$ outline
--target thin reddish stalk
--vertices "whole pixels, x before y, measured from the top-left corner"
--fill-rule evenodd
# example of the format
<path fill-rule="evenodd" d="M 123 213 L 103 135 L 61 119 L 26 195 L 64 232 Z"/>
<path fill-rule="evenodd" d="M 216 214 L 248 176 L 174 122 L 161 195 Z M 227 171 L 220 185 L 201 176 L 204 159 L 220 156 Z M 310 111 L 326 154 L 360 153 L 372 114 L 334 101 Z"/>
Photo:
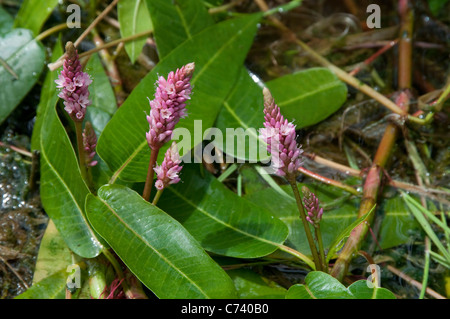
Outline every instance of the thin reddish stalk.
<path fill-rule="evenodd" d="M 396 139 L 399 134 L 399 127 L 395 124 L 390 122 L 387 126 L 374 158 L 373 163 L 368 172 L 364 186 L 363 192 L 363 196 L 358 213 L 358 217 L 364 216 L 376 204 L 379 190 L 381 186 L 381 178 L 388 159 L 395 144 Z M 398 74 L 399 87 L 402 91 L 409 90 L 411 83 L 411 56 L 412 51 L 411 46 L 411 33 L 404 33 L 412 30 L 412 11 L 409 9 L 407 0 L 399 0 L 399 10 L 401 22 L 399 49 L 399 76 Z M 342 282 L 348 270 L 348 266 L 354 255 L 359 249 L 373 220 L 373 213 L 369 218 L 366 223 L 362 223 L 355 228 L 350 235 L 339 256 L 330 274 Z M 409 100 L 406 93 L 401 92 L 397 102 L 399 108 L 403 108 L 406 113 Z M 404 62 L 409 60 L 409 64 Z"/>
<path fill-rule="evenodd" d="M 150 201 L 150 197 L 153 184 L 154 176 L 154 168 L 156 164 L 159 151 L 159 149 L 152 149 L 150 158 L 149 163 L 148 171 L 145 185 L 142 197 L 147 201 Z"/>

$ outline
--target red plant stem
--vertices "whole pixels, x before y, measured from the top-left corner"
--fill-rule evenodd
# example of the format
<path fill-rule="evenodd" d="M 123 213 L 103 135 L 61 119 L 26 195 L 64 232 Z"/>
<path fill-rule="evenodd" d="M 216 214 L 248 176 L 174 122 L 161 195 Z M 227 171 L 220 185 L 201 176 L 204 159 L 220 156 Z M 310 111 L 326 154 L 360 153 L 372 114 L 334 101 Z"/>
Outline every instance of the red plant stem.
<path fill-rule="evenodd" d="M 350 186 L 338 181 L 327 178 L 311 171 L 310 171 L 303 167 L 298 168 L 299 173 L 300 172 L 307 176 L 308 176 L 321 182 L 326 184 L 331 185 L 344 190 L 354 195 L 359 195 L 361 194 L 357 190 Z"/>
<path fill-rule="evenodd" d="M 364 186 L 363 195 L 358 214 L 358 218 L 369 212 L 376 203 L 381 182 L 383 171 L 394 145 L 399 132 L 398 126 L 391 122 L 387 126 L 374 158 L 373 163 L 368 172 Z M 399 10 L 401 22 L 399 49 L 399 71 L 398 80 L 400 89 L 405 90 L 409 89 L 411 84 L 411 43 L 411 33 L 404 33 L 412 30 L 412 13 L 408 7 L 408 0 L 399 0 Z M 331 272 L 332 276 L 342 281 L 347 273 L 349 264 L 355 254 L 359 249 L 366 235 L 374 216 L 373 213 L 364 224 L 362 223 L 354 228 L 342 250 Z M 397 103 L 399 107 L 403 107 L 405 111 L 408 104 L 408 99 L 406 94 L 401 98 L 399 98 Z M 409 64 L 404 62 L 409 60 Z M 406 76 L 404 73 L 410 73 Z"/>
<path fill-rule="evenodd" d="M 390 49 L 398 43 L 398 39 L 391 41 L 376 52 L 371 56 L 368 58 L 353 70 L 350 72 L 348 73 L 353 76 L 357 74 L 358 72 L 362 70 L 362 65 L 366 66 L 370 64 L 378 57 L 385 52 Z"/>
<path fill-rule="evenodd" d="M 159 148 L 155 149 L 152 149 L 149 164 L 148 171 L 145 185 L 142 197 L 147 201 L 150 201 L 150 197 L 153 184 L 154 174 L 154 167 L 156 163 L 159 151 Z"/>

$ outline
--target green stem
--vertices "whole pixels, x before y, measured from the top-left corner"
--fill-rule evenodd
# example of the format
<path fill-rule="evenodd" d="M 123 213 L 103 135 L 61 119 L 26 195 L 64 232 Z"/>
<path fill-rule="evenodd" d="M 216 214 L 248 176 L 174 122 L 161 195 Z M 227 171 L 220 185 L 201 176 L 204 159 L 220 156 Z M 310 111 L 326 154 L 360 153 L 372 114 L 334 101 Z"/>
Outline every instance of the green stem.
<path fill-rule="evenodd" d="M 89 184 L 87 178 L 87 172 L 85 162 L 85 157 L 83 145 L 82 128 L 82 122 L 76 121 L 74 121 L 76 130 L 76 135 L 78 152 L 78 156 L 80 169 L 83 180 L 88 184 Z"/>
<path fill-rule="evenodd" d="M 40 34 L 36 36 L 35 40 L 37 41 L 41 41 L 45 38 L 54 33 L 58 32 L 67 28 L 67 23 L 62 23 L 46 30 Z"/>
<path fill-rule="evenodd" d="M 156 205 L 160 198 L 162 194 L 164 189 L 160 189 L 162 190 L 158 190 L 152 202 L 152 204 L 156 206 Z"/>
<path fill-rule="evenodd" d="M 145 185 L 142 197 L 147 201 L 150 201 L 150 197 L 153 184 L 154 174 L 154 167 L 156 163 L 159 151 L 159 147 L 151 150 L 151 155 L 150 157 L 148 171 Z"/>
<path fill-rule="evenodd" d="M 319 256 L 321 260 L 322 268 L 323 271 L 328 273 L 328 267 L 326 263 L 326 260 L 325 255 L 323 242 L 320 227 L 320 225 L 317 225 L 317 227 L 315 227 L 315 233 L 316 239 L 318 243 L 319 251 Z"/>
<path fill-rule="evenodd" d="M 298 189 L 296 181 L 295 176 L 292 175 L 287 178 L 292 188 L 297 204 L 300 215 L 304 228 L 305 232 L 310 248 L 312 254 L 316 269 L 318 270 L 322 270 L 320 260 L 314 240 L 309 226 L 303 206 L 302 200 Z"/>
<path fill-rule="evenodd" d="M 430 262 L 430 254 L 431 244 L 430 240 L 427 236 L 425 239 L 425 261 L 423 278 L 422 283 L 422 288 L 420 294 L 419 299 L 423 299 L 426 292 L 426 290 L 428 283 L 429 270 Z"/>
<path fill-rule="evenodd" d="M 287 246 L 283 245 L 280 245 L 278 246 L 279 250 L 280 250 L 285 252 L 300 259 L 302 261 L 306 263 L 312 270 L 316 270 L 316 266 L 314 262 L 309 258 L 301 253 Z"/>

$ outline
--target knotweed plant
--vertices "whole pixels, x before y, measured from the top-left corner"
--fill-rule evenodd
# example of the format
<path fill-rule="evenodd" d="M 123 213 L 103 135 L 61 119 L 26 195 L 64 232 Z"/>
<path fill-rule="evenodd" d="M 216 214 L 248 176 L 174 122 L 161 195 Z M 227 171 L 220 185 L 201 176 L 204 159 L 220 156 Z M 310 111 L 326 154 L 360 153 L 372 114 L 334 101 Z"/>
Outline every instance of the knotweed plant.
<path fill-rule="evenodd" d="M 95 154 L 96 141 L 97 139 L 91 125 L 87 128 L 87 132 L 83 133 L 82 124 L 85 117 L 87 108 L 92 103 L 89 99 L 89 92 L 88 88 L 92 81 L 88 73 L 82 71 L 82 66 L 79 59 L 77 51 L 73 43 L 69 41 L 66 45 L 65 50 L 66 50 L 65 57 L 63 64 L 63 69 L 58 76 L 58 78 L 55 82 L 60 90 L 58 97 L 64 100 L 65 110 L 74 122 L 76 130 L 79 163 L 82 176 L 89 184 L 88 172 L 88 168 L 97 164 L 92 160 Z"/>
<path fill-rule="evenodd" d="M 146 117 L 149 124 L 149 130 L 146 134 L 147 143 L 151 150 L 151 154 L 146 182 L 144 189 L 143 196 L 145 200 L 149 201 L 155 172 L 154 168 L 160 148 L 172 139 L 172 133 L 175 126 L 181 119 L 187 117 L 186 105 L 192 91 L 190 81 L 195 68 L 194 63 L 189 63 L 174 72 L 170 72 L 166 79 L 161 75 L 156 82 L 157 85 L 154 99 L 150 101 L 150 114 Z M 163 190 L 164 179 L 158 179 L 156 186 L 159 190 Z M 169 154 L 168 161 L 176 150 L 176 147 L 171 147 Z M 158 176 L 162 174 L 162 169 L 160 166 Z M 171 165 L 167 161 L 165 165 Z"/>
<path fill-rule="evenodd" d="M 264 128 L 260 129 L 260 135 L 263 141 L 266 142 L 268 152 L 271 153 L 271 165 L 276 175 L 283 176 L 287 179 L 291 186 L 295 197 L 312 255 L 315 263 L 316 269 L 323 270 L 322 264 L 309 226 L 308 218 L 305 212 L 297 185 L 296 178 L 298 174 L 298 169 L 302 166 L 303 162 L 301 158 L 303 151 L 300 145 L 297 144 L 296 137 L 295 125 L 284 118 L 279 107 L 275 102 L 269 90 L 265 88 L 263 89 L 264 103 Z"/>

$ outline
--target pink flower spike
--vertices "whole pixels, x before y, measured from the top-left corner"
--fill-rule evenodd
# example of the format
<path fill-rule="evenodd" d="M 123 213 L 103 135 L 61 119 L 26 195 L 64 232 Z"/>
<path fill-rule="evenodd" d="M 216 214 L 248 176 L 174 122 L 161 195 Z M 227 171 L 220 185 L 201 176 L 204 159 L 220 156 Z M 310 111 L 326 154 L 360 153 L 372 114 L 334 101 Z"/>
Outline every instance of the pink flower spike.
<path fill-rule="evenodd" d="M 176 142 L 173 142 L 169 149 L 166 151 L 164 159 L 161 165 L 154 168 L 154 170 L 157 176 L 157 180 L 155 183 L 155 187 L 159 190 L 166 188 L 170 184 L 177 184 L 180 180 L 179 175 L 178 175 L 182 168 L 183 167 L 179 165 L 181 162 L 177 147 Z"/>
<path fill-rule="evenodd" d="M 95 132 L 90 122 L 86 122 L 85 127 L 82 134 L 83 138 L 83 147 L 85 155 L 85 165 L 88 167 L 92 167 L 96 165 L 98 161 L 93 161 L 93 159 L 96 153 L 95 151 L 97 143 L 97 137 Z"/>
<path fill-rule="evenodd" d="M 61 91 L 58 96 L 64 100 L 65 109 L 73 120 L 79 122 L 83 121 L 86 113 L 86 107 L 91 103 L 88 98 L 89 94 L 88 87 L 92 82 L 92 81 L 88 73 L 82 72 L 82 67 L 79 60 L 77 52 L 72 42 L 68 42 L 66 45 L 66 57 L 63 65 L 63 69 L 55 82 Z"/>
<path fill-rule="evenodd" d="M 317 226 L 320 222 L 322 218 L 323 212 L 323 208 L 320 207 L 320 203 L 319 200 L 316 195 L 309 190 L 306 186 L 303 186 L 302 189 L 304 206 L 307 213 L 307 217 L 306 218 L 313 226 Z"/>
<path fill-rule="evenodd" d="M 296 174 L 299 167 L 303 166 L 302 155 L 303 151 L 301 145 L 297 145 L 296 140 L 295 124 L 291 123 L 281 115 L 280 109 L 276 104 L 270 92 L 267 88 L 263 88 L 264 102 L 264 106 L 265 122 L 263 123 L 264 127 L 260 129 L 260 136 L 267 144 L 267 149 L 272 155 L 271 165 L 277 175 L 282 176 Z"/>
<path fill-rule="evenodd" d="M 182 117 L 183 118 L 187 115 L 185 109 L 187 100 L 189 100 L 192 89 L 190 82 L 195 67 L 194 63 L 189 63 L 174 72 L 169 73 L 167 79 L 161 76 L 157 79 L 157 86 L 154 98 L 150 103 L 151 110 L 147 118 L 149 125 L 149 130 L 146 136 L 148 144 L 151 149 L 158 149 L 172 138 L 172 130 Z"/>

